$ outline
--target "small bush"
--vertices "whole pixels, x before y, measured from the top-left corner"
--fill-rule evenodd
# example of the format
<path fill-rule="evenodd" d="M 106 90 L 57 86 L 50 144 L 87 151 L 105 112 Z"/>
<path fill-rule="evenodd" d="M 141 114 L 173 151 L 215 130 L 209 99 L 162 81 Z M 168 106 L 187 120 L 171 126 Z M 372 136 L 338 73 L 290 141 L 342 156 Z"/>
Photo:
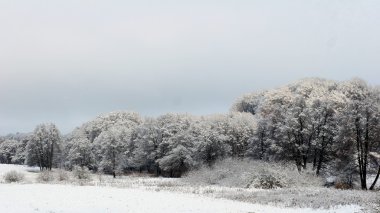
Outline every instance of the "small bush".
<path fill-rule="evenodd" d="M 255 188 L 270 189 L 279 188 L 283 188 L 283 185 L 279 179 L 270 174 L 262 174 L 258 179 L 258 183 L 255 184 Z"/>
<path fill-rule="evenodd" d="M 64 170 L 58 170 L 57 173 L 57 180 L 60 181 L 65 181 L 69 180 L 69 176 L 67 172 Z"/>
<path fill-rule="evenodd" d="M 48 171 L 47 170 L 40 172 L 38 175 L 37 180 L 40 182 L 50 182 L 54 180 L 54 177 L 51 171 Z"/>
<path fill-rule="evenodd" d="M 4 179 L 7 183 L 18 182 L 22 181 L 24 178 L 24 174 L 16 171 L 14 170 L 12 170 L 8 172 L 4 175 Z"/>
<path fill-rule="evenodd" d="M 91 179 L 90 173 L 91 174 L 87 167 L 80 167 L 76 166 L 78 167 L 74 167 L 73 172 L 74 177 L 80 180 L 87 180 Z"/>
<path fill-rule="evenodd" d="M 344 182 L 336 182 L 335 184 L 335 188 L 338 189 L 345 190 L 354 188 L 352 186 L 352 185 L 349 184 Z"/>

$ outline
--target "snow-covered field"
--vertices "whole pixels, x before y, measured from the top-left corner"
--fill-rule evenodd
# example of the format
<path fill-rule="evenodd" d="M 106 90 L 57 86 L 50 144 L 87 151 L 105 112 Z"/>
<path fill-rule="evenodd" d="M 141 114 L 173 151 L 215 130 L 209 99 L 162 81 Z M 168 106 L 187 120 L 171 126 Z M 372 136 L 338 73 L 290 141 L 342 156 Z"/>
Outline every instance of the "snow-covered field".
<path fill-rule="evenodd" d="M 290 208 L 282 208 L 268 205 L 264 205 L 216 198 L 211 196 L 206 196 L 202 194 L 190 193 L 193 189 L 188 186 L 173 183 L 173 179 L 135 177 L 121 178 L 112 183 L 113 179 L 107 176 L 98 178 L 94 175 L 93 180 L 83 187 L 78 184 L 66 182 L 59 184 L 46 184 L 36 183 L 36 178 L 38 174 L 38 169 L 21 166 L 7 165 L 0 165 L 0 175 L 2 180 L 0 186 L 0 212 L 314 212 L 318 213 L 323 212 L 335 212 L 339 213 L 360 212 L 362 207 L 355 205 L 338 206 L 330 209 Z M 25 174 L 25 180 L 20 183 L 14 183 L 10 184 L 4 183 L 2 176 L 10 170 L 16 170 Z M 178 187 L 187 187 L 187 189 L 175 190 L 165 190 L 165 188 Z M 216 186 L 211 190 L 218 190 Z"/>
<path fill-rule="evenodd" d="M 162 191 L 158 192 L 139 189 L 123 189 L 108 187 L 84 186 L 56 185 L 44 184 L 2 184 L 0 187 L 0 212 L 94 212 L 339 212 L 343 213 L 350 212 L 355 212 L 360 209 L 356 206 L 348 206 L 329 211 L 325 210 L 297 209 L 284 209 L 268 206 L 204 197 L 196 195 L 185 194 Z"/>

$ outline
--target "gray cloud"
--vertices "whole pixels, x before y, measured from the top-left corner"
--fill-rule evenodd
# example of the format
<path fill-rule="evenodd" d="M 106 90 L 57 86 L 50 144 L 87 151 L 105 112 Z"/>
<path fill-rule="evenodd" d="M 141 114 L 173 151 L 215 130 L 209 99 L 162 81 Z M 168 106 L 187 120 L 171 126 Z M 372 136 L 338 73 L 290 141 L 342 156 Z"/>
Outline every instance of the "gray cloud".
<path fill-rule="evenodd" d="M 201 114 L 226 112 L 234 100 L 243 93 L 274 87 L 305 77 L 321 77 L 339 80 L 345 80 L 358 76 L 373 84 L 379 84 L 380 50 L 380 2 L 371 0 L 359 1 L 289 1 L 285 0 L 259 1 L 194 1 L 183 3 L 176 1 L 94 1 L 25 1 L 0 1 L 0 134 L 19 131 L 32 131 L 35 125 L 41 122 L 55 121 L 64 133 L 101 113 L 122 109 L 136 110 L 143 115 L 157 115 L 171 111 Z"/>

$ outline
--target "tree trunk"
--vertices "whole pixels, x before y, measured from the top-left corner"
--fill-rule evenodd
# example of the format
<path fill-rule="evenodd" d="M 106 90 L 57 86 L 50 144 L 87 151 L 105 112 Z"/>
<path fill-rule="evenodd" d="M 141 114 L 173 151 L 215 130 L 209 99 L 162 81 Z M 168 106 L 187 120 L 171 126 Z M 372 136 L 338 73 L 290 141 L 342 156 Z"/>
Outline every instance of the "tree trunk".
<path fill-rule="evenodd" d="M 317 148 L 314 149 L 313 165 L 313 170 L 315 170 L 317 166 Z"/>
<path fill-rule="evenodd" d="M 318 162 L 316 174 L 317 176 L 321 173 L 320 172 L 324 158 L 325 150 L 326 146 L 325 142 L 326 142 L 325 136 L 322 136 L 322 148 L 321 148 Z"/>
<path fill-rule="evenodd" d="M 54 151 L 54 145 L 52 142 L 51 147 L 50 153 L 49 166 L 49 170 L 53 169 L 52 168 Z"/>
<path fill-rule="evenodd" d="M 359 168 L 359 172 L 361 184 L 361 188 L 364 190 L 368 189 L 367 188 L 366 183 L 366 167 L 364 164 L 364 150 L 363 146 L 362 135 L 359 122 L 360 122 L 360 118 L 358 116 L 355 120 L 356 134 L 356 141 L 358 164 Z"/>
<path fill-rule="evenodd" d="M 374 181 L 369 189 L 370 190 L 374 190 L 374 188 L 380 175 L 380 165 L 376 176 L 376 177 Z"/>
<path fill-rule="evenodd" d="M 304 155 L 303 158 L 303 169 L 306 170 L 307 166 L 307 159 L 308 159 L 307 155 Z"/>
<path fill-rule="evenodd" d="M 320 173 L 320 172 L 324 158 L 324 152 L 323 150 L 325 149 L 322 149 L 320 155 L 317 167 L 316 173 L 317 177 Z"/>
<path fill-rule="evenodd" d="M 264 156 L 264 151 L 265 153 L 264 146 L 264 136 L 265 138 L 264 133 L 265 135 L 264 131 L 264 129 L 261 133 L 260 140 L 261 144 L 260 142 L 261 147 L 260 160 L 263 160 Z"/>
<path fill-rule="evenodd" d="M 302 160 L 299 158 L 296 159 L 296 165 L 299 173 L 300 172 L 302 171 Z"/>

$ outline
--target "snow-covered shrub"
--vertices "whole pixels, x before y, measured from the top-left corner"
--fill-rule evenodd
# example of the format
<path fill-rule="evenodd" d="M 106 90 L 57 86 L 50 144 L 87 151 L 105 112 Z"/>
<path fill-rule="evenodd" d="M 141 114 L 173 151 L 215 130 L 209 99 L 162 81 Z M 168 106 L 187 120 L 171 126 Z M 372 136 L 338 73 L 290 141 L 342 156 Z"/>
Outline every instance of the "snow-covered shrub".
<path fill-rule="evenodd" d="M 247 159 L 233 159 L 229 158 L 215 163 L 213 167 L 205 166 L 197 170 L 191 171 L 186 175 L 185 180 L 194 184 L 213 184 L 230 187 L 249 188 L 282 188 L 302 186 L 322 186 L 323 183 L 322 179 L 314 175 L 312 171 L 306 171 L 299 173 L 296 166 L 291 163 L 278 163 L 249 160 Z"/>
<path fill-rule="evenodd" d="M 255 188 L 270 189 L 278 188 L 282 188 L 283 186 L 280 180 L 271 174 L 262 174 L 258 179 L 258 183 L 255 184 Z"/>
<path fill-rule="evenodd" d="M 14 170 L 12 170 L 10 171 L 6 173 L 5 172 L 4 179 L 7 183 L 18 182 L 22 181 L 24 178 L 24 174 L 16 171 Z"/>
<path fill-rule="evenodd" d="M 344 182 L 336 182 L 334 186 L 336 189 L 343 189 L 341 190 L 351 189 L 353 188 L 352 185 Z"/>
<path fill-rule="evenodd" d="M 61 170 L 61 169 L 57 171 L 57 175 L 55 176 L 57 176 L 57 180 L 60 181 L 65 181 L 69 180 L 69 176 L 67 171 L 63 170 Z"/>
<path fill-rule="evenodd" d="M 40 182 L 50 182 L 54 180 L 54 177 L 52 172 L 50 171 L 45 170 L 45 171 L 40 172 L 38 175 L 37 180 Z"/>
<path fill-rule="evenodd" d="M 87 180 L 91 179 L 91 174 L 87 167 L 80 167 L 76 166 L 75 168 L 74 166 L 73 173 L 74 177 L 80 180 Z"/>

